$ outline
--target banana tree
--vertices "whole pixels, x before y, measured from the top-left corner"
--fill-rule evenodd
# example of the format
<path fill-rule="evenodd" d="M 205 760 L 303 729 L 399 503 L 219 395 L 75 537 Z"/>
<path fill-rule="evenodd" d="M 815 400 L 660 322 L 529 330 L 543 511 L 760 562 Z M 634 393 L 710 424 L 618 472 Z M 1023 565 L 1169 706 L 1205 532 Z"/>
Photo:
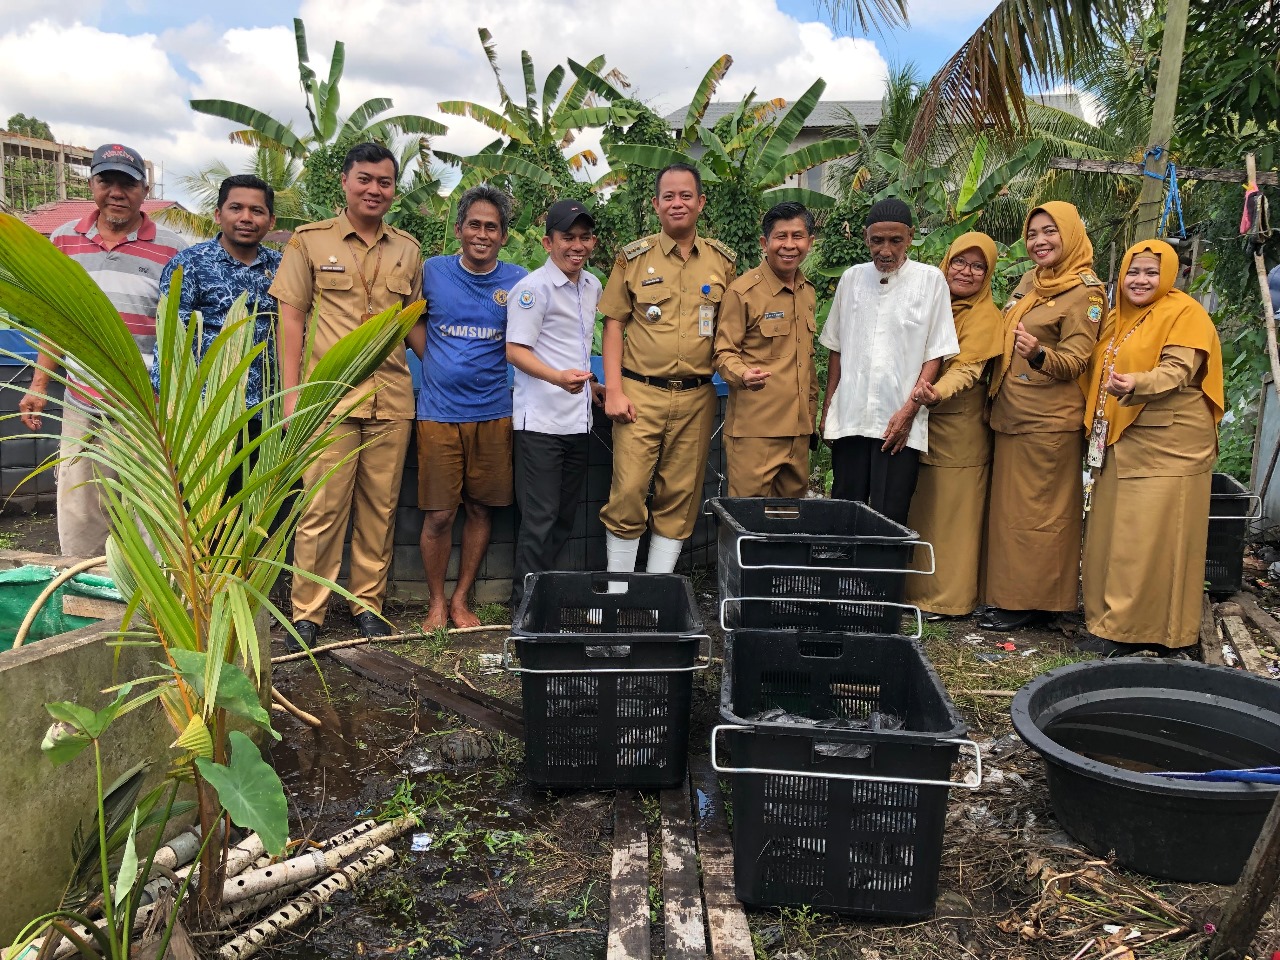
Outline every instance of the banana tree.
<path fill-rule="evenodd" d="M 157 703 L 177 734 L 172 766 L 178 775 L 194 783 L 203 835 L 211 837 L 224 808 L 232 822 L 258 832 L 271 852 L 280 853 L 288 837 L 287 811 L 282 789 L 250 739 L 228 728 L 232 718 L 275 736 L 259 696 L 268 673 L 262 659 L 257 622 L 261 613 L 293 632 L 288 618 L 268 597 L 282 571 L 325 582 L 285 561 L 300 513 L 319 487 L 294 496 L 304 474 L 333 440 L 330 412 L 400 344 L 422 309 L 421 303 L 373 317 L 327 351 L 298 390 L 297 413 L 285 425 L 282 392 L 270 388 L 259 405 L 245 404 L 246 377 L 266 345 L 253 343 L 254 319 L 241 301 L 230 311 L 223 329 L 198 358 L 194 352 L 199 326 L 185 327 L 178 317 L 176 295 L 162 300 L 157 317 L 158 362 L 163 373 L 158 396 L 131 333 L 106 297 L 81 267 L 16 218 L 0 214 L 0 306 L 15 327 L 47 351 L 76 358 L 77 378 L 98 395 L 99 439 L 77 441 L 75 454 L 103 469 L 96 479 L 110 521 L 106 563 L 127 604 L 123 642 L 154 645 L 159 673 L 134 682 L 144 687 L 122 709 L 131 710 Z M 202 856 L 196 914 L 204 921 L 215 915 L 221 894 L 223 848 L 211 844 Z M 242 480 L 237 491 L 227 494 L 233 474 Z M 260 432 L 249 429 L 253 418 L 261 417 Z"/>

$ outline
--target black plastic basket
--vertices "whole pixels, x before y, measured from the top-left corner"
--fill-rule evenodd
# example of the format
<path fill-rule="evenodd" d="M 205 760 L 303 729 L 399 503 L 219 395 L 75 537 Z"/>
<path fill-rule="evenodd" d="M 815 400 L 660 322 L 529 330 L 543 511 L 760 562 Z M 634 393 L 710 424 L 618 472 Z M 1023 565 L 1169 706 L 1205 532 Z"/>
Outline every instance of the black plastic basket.
<path fill-rule="evenodd" d="M 695 662 L 704 635 L 687 577 L 653 574 L 546 573 L 530 578 L 514 629 L 519 666 L 506 657 L 506 668 L 521 675 L 527 776 L 535 786 L 567 788 L 669 787 L 682 783 L 686 772 L 692 672 L 706 667 Z M 625 583 L 625 593 L 607 593 L 609 582 Z"/>
<path fill-rule="evenodd" d="M 951 772 L 967 729 L 919 645 L 903 637 L 798 634 L 784 631 L 736 631 L 726 642 L 721 714 L 730 723 L 712 731 L 712 764 L 731 776 L 736 895 L 743 903 L 765 906 L 808 905 L 821 910 L 852 915 L 903 918 L 925 917 L 934 909 Z M 725 731 L 733 765 L 722 764 L 717 753 L 717 734 Z M 790 716 L 760 722 L 747 719 L 776 707 Z M 957 785 L 978 786 L 981 781 L 980 756 L 975 781 Z"/>
<path fill-rule="evenodd" d="M 1206 591 L 1217 596 L 1230 595 L 1240 590 L 1242 585 L 1244 551 L 1249 529 L 1249 521 L 1257 518 L 1250 509 L 1251 503 L 1261 501 L 1236 479 L 1227 474 L 1213 473 L 1212 478 L 1205 570 Z"/>
<path fill-rule="evenodd" d="M 718 581 L 722 603 L 722 626 L 726 629 L 784 628 L 893 634 L 899 632 L 906 574 L 924 572 L 910 569 L 915 546 L 925 545 L 914 531 L 889 519 L 860 502 L 835 499 L 714 498 L 707 502 L 719 525 L 717 548 Z M 795 600 L 824 600 L 824 604 L 791 603 Z"/>

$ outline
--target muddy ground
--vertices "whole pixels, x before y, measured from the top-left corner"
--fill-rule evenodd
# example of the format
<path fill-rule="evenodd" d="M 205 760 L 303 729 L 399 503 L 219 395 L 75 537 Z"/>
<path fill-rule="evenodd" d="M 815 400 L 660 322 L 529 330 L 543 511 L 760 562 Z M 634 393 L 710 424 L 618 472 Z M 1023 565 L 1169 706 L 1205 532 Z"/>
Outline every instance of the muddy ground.
<path fill-rule="evenodd" d="M 429 713 L 323 657 L 319 673 L 306 661 L 276 666 L 275 684 L 289 699 L 320 717 L 324 726 L 315 731 L 285 713 L 274 714 L 283 739 L 270 753 L 289 793 L 294 835 L 323 839 L 366 817 L 418 811 L 422 826 L 394 843 L 398 860 L 331 903 L 319 923 L 279 941 L 267 955 L 280 958 L 376 957 L 598 960 L 605 957 L 612 827 L 610 791 L 536 791 L 523 779 L 521 742 L 469 727 L 456 716 Z M 984 634 L 966 619 L 928 628 L 925 647 L 976 739 L 993 751 L 981 791 L 951 790 L 936 914 L 924 922 L 893 924 L 828 916 L 804 909 L 754 909 L 747 912 L 757 957 L 763 960 L 1082 960 L 1199 957 L 1231 888 L 1163 883 L 1123 871 L 1084 851 L 1055 825 L 1040 760 L 1011 735 L 1007 698 L 990 692 L 1011 691 L 1050 667 L 1086 657 L 1071 650 L 1072 622 L 1011 635 Z M 519 702 L 519 681 L 491 664 L 504 633 L 452 637 L 431 635 L 387 649 L 499 697 Z M 722 635 L 715 627 L 715 578 L 696 571 L 694 587 L 713 645 L 713 669 L 695 675 L 690 753 L 707 754 L 709 729 L 718 719 Z M 0 543 L 15 549 L 50 549 L 51 519 L 0 518 Z M 663 957 L 660 864 L 650 856 L 653 957 Z M 1253 956 L 1267 958 L 1280 946 L 1280 919 L 1271 915 L 1256 939 Z M 1263 607 L 1280 607 L 1280 592 L 1264 579 L 1266 564 L 1249 566 Z M 346 612 L 334 610 L 321 643 L 355 634 Z M 423 614 L 418 607 L 392 607 L 387 612 L 404 630 L 412 629 Z M 657 794 L 641 795 L 652 836 L 657 836 Z M 509 622 L 509 611 L 492 606 L 483 612 L 494 622 Z"/>

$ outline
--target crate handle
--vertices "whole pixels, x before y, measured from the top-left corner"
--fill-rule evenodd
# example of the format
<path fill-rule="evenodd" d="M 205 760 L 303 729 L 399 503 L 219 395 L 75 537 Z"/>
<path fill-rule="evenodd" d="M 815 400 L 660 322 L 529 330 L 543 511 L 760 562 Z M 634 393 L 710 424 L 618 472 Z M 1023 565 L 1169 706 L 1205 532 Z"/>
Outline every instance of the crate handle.
<path fill-rule="evenodd" d="M 754 732 L 754 728 L 746 725 L 726 724 L 714 726 L 711 735 L 711 766 L 717 772 L 735 774 L 758 774 L 820 779 L 896 783 L 919 786 L 964 787 L 974 791 L 982 786 L 982 761 L 980 749 L 975 742 L 967 738 L 949 738 L 937 740 L 941 744 L 955 744 L 961 746 L 969 746 L 973 749 L 975 758 L 975 769 L 972 776 L 967 775 L 963 781 L 923 779 L 840 773 L 824 773 L 766 768 L 724 766 L 719 763 L 717 752 L 718 734 L 722 731 Z"/>
<path fill-rule="evenodd" d="M 727 631 L 740 628 L 731 628 L 726 625 L 726 612 L 728 604 L 749 601 L 776 603 L 782 602 L 789 603 L 856 605 L 880 607 L 894 607 L 915 612 L 916 633 L 912 635 L 904 635 L 911 639 L 923 639 L 923 620 L 920 609 L 914 605 L 880 601 L 854 599 L 808 598 L 746 596 L 722 598 L 720 608 L 720 629 Z"/>
<path fill-rule="evenodd" d="M 1244 516 L 1221 516 L 1209 515 L 1208 520 L 1227 520 L 1250 521 L 1256 520 L 1262 518 L 1262 496 L 1252 494 L 1239 499 L 1246 499 L 1256 503 L 1257 513 L 1252 512 L 1253 508 L 1249 507 L 1249 512 Z"/>
<path fill-rule="evenodd" d="M 505 670 L 512 673 L 526 673 L 536 675 L 589 675 L 612 674 L 648 674 L 693 672 L 708 669 L 711 664 L 711 638 L 705 634 L 699 635 L 695 634 L 678 638 L 682 640 L 707 640 L 707 650 L 705 662 L 686 667 L 609 668 L 567 669 L 540 670 L 516 666 L 510 649 L 510 641 L 522 639 L 511 635 L 503 640 L 502 665 Z M 608 646 L 602 644 L 594 646 Z"/>
<path fill-rule="evenodd" d="M 742 554 L 742 545 L 744 541 L 773 542 L 768 536 L 745 535 L 737 539 L 735 546 L 737 563 L 741 570 L 767 570 L 812 573 L 910 573 L 932 575 L 936 569 L 936 559 L 932 544 L 926 541 L 915 539 L 870 538 L 864 541 L 868 543 L 884 542 L 906 546 L 923 546 L 928 548 L 930 557 L 928 569 L 880 567 L 869 568 L 813 566 L 803 565 L 745 564 Z"/>
<path fill-rule="evenodd" d="M 799 519 L 800 515 L 800 511 L 799 507 L 792 505 L 785 506 L 781 505 L 771 505 L 767 503 L 763 505 L 763 512 L 766 517 L 777 519 Z"/>

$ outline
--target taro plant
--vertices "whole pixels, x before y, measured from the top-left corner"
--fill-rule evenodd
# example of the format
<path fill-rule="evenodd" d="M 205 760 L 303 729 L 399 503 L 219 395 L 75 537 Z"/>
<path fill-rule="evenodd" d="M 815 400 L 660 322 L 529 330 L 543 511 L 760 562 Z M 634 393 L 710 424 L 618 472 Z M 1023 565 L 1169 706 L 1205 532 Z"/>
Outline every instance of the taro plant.
<path fill-rule="evenodd" d="M 272 618 L 292 631 L 287 618 L 268 595 L 281 572 L 313 576 L 286 563 L 286 553 L 300 513 L 317 488 L 298 494 L 304 472 L 332 441 L 332 409 L 400 344 L 421 311 L 421 303 L 376 315 L 330 348 L 298 390 L 296 413 L 285 423 L 282 392 L 271 390 L 256 407 L 245 404 L 247 373 L 266 347 L 253 344 L 253 318 L 239 303 L 202 355 L 194 355 L 198 327 L 179 321 L 176 295 L 162 301 L 157 318 L 160 394 L 154 393 L 146 365 L 121 317 L 81 267 L 16 218 L 0 214 L 0 309 L 43 350 L 75 358 L 78 379 L 99 395 L 100 443 L 82 440 L 77 453 L 101 468 L 97 480 L 110 521 L 107 564 L 128 605 L 120 643 L 152 645 L 160 671 L 135 682 L 142 688 L 120 707 L 127 711 L 157 702 L 177 734 L 172 775 L 193 785 L 202 836 L 213 836 L 221 818 L 259 833 L 268 851 L 279 855 L 288 840 L 287 806 L 281 785 L 249 738 L 232 728 L 233 723 L 275 735 L 259 695 L 265 685 L 258 624 Z M 218 915 L 229 830 L 221 831 L 222 842 L 207 845 L 200 858 L 198 896 L 187 904 L 191 926 L 209 926 Z M 237 489 L 227 490 L 233 475 L 241 479 Z"/>

